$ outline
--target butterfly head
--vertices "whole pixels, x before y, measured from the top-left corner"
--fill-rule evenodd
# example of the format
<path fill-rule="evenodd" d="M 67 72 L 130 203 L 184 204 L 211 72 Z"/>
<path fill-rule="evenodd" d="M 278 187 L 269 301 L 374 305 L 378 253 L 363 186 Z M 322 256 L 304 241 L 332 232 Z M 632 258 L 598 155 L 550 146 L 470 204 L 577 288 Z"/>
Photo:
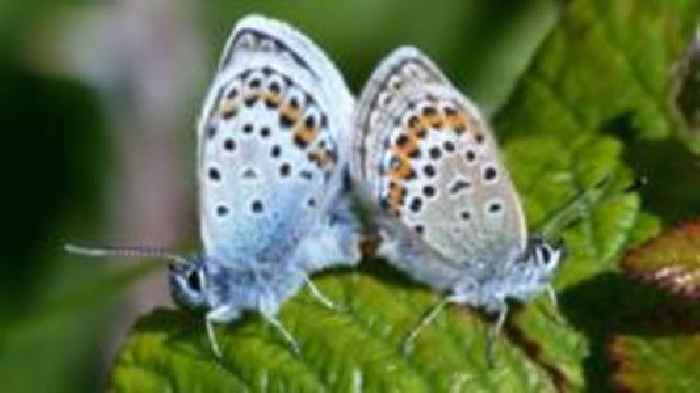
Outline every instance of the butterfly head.
<path fill-rule="evenodd" d="M 176 304 L 186 309 L 201 310 L 210 308 L 207 299 L 208 283 L 206 279 L 205 263 L 199 258 L 192 258 L 182 262 L 169 263 L 169 283 L 171 295 Z"/>
<path fill-rule="evenodd" d="M 566 247 L 562 240 L 552 243 L 549 242 L 542 237 L 538 236 L 534 236 L 529 239 L 528 244 L 520 264 L 516 264 L 521 268 L 530 273 L 522 276 L 536 286 L 546 285 L 550 282 L 559 265 L 566 259 Z"/>

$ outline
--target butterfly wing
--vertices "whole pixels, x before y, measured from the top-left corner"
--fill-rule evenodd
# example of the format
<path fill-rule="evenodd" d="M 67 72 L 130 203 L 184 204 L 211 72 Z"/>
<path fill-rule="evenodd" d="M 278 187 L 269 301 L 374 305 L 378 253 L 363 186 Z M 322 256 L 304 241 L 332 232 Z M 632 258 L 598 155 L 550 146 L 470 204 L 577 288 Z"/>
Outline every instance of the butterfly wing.
<path fill-rule="evenodd" d="M 222 55 L 218 70 L 205 101 L 198 128 L 198 175 L 200 187 L 201 231 L 206 255 L 230 266 L 249 266 L 262 263 L 275 263 L 289 257 L 327 217 L 340 191 L 341 177 L 339 169 L 347 159 L 349 148 L 342 149 L 341 139 L 348 136 L 353 100 L 340 74 L 320 49 L 302 34 L 283 23 L 258 16 L 250 16 L 243 19 L 235 26 Z"/>
<path fill-rule="evenodd" d="M 364 187 L 364 195 L 382 211 L 380 227 L 385 233 L 384 255 L 417 278 L 432 282 L 436 286 L 447 286 L 454 277 L 454 269 L 477 266 L 496 269 L 513 260 L 525 246 L 526 232 L 521 205 L 508 174 L 498 155 L 497 145 L 488 125 L 474 105 L 456 90 L 434 64 L 415 48 L 400 48 L 385 59 L 372 75 L 359 100 L 355 121 L 352 168 L 353 177 Z"/>

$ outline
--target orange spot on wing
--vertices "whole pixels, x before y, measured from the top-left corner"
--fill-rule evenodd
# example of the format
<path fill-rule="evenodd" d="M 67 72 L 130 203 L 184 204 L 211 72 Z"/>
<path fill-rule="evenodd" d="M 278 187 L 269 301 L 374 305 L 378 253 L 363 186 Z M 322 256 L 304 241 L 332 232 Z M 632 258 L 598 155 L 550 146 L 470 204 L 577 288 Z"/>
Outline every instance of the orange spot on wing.
<path fill-rule="evenodd" d="M 261 94 L 261 98 L 267 103 L 272 105 L 277 106 L 281 103 L 282 99 L 281 98 L 278 94 L 272 93 L 263 93 L 265 94 Z"/>
<path fill-rule="evenodd" d="M 230 118 L 235 115 L 237 111 L 238 105 L 236 101 L 231 99 L 223 99 L 220 104 L 218 111 L 221 116 L 226 119 Z"/>
<path fill-rule="evenodd" d="M 409 158 L 401 157 L 399 160 L 399 165 L 392 169 L 391 176 L 392 180 L 400 181 L 407 180 L 410 176 L 412 172 L 412 166 Z"/>
<path fill-rule="evenodd" d="M 329 163 L 331 164 L 335 162 L 335 160 L 333 156 L 328 150 L 324 149 L 317 148 L 310 152 L 308 155 L 309 160 L 315 163 L 320 168 L 326 167 Z"/>
<path fill-rule="evenodd" d="M 402 202 L 406 193 L 406 189 L 398 184 L 392 180 L 390 183 L 390 187 L 388 199 L 389 205 L 392 211 L 398 216 L 401 208 Z"/>
<path fill-rule="evenodd" d="M 312 143 L 316 138 L 318 134 L 318 128 L 314 127 L 307 127 L 302 123 L 295 131 L 294 135 L 295 139 L 301 140 L 308 145 Z"/>
<path fill-rule="evenodd" d="M 470 129 L 470 117 L 463 111 L 457 111 L 452 114 L 447 114 L 439 113 L 427 115 L 422 115 L 418 116 L 418 121 L 413 123 L 413 127 L 409 127 L 409 134 L 417 135 L 418 131 L 421 129 L 433 129 L 439 131 L 446 131 L 450 130 L 460 134 Z"/>
<path fill-rule="evenodd" d="M 284 116 L 290 120 L 294 123 L 295 123 L 299 120 L 301 116 L 301 112 L 299 109 L 292 106 L 288 104 L 284 104 L 280 107 L 279 111 L 281 116 Z"/>
<path fill-rule="evenodd" d="M 463 130 L 457 133 L 461 133 L 469 129 L 468 124 L 467 115 L 463 112 L 459 111 L 454 115 L 450 116 L 446 116 L 445 121 L 446 126 L 451 129 L 456 130 Z"/>

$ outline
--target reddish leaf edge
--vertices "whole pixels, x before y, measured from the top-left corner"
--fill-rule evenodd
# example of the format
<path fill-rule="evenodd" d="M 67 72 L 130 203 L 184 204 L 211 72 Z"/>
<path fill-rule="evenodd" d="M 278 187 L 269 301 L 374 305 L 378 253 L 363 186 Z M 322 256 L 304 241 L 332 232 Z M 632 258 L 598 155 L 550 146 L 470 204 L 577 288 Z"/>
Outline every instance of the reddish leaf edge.
<path fill-rule="evenodd" d="M 655 249 L 673 237 L 685 236 L 700 239 L 700 218 L 679 223 L 638 247 L 628 251 L 618 264 L 628 277 L 654 286 L 666 292 L 692 300 L 700 300 L 700 285 L 690 285 L 687 279 L 689 275 L 694 276 L 700 276 L 700 268 L 692 269 L 682 265 L 672 266 L 674 262 L 669 262 L 669 266 L 653 270 L 644 271 L 637 268 L 635 262 L 644 258 L 643 255 Z"/>

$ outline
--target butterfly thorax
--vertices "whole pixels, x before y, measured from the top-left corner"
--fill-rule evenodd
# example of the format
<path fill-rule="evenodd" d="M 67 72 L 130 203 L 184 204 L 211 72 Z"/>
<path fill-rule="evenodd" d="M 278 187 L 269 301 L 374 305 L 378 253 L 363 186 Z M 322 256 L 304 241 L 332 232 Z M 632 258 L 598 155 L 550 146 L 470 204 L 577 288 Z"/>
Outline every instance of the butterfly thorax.
<path fill-rule="evenodd" d="M 193 258 L 191 263 L 185 266 L 171 266 L 170 279 L 171 294 L 175 302 L 182 307 L 189 309 L 211 310 L 226 306 L 236 311 L 231 314 L 237 314 L 242 311 L 259 309 L 261 303 L 276 304 L 278 299 L 285 299 L 297 291 L 303 282 L 303 272 L 296 267 L 278 263 L 250 263 L 248 268 L 244 266 L 233 268 L 221 263 L 218 259 L 203 257 Z"/>

